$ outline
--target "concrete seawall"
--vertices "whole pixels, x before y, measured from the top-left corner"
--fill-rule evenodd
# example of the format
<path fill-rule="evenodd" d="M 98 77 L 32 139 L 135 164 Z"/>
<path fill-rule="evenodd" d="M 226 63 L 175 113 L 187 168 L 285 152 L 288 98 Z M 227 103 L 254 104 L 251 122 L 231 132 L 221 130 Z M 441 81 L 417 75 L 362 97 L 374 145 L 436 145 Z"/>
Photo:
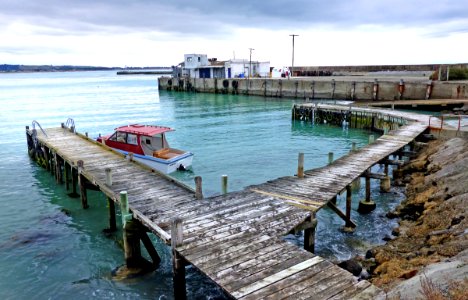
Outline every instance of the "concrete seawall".
<path fill-rule="evenodd" d="M 256 78 L 249 79 L 241 78 L 228 79 L 216 78 L 182 78 L 160 77 L 158 81 L 160 90 L 184 91 L 197 92 L 253 95 L 269 97 L 277 97 L 307 99 L 336 99 L 359 100 L 410 100 L 433 99 L 468 99 L 468 81 L 446 82 L 423 80 L 403 80 L 392 78 L 387 78 L 375 80 L 371 78 L 335 77 L 310 77 L 306 78 L 302 77 L 288 79 Z"/>

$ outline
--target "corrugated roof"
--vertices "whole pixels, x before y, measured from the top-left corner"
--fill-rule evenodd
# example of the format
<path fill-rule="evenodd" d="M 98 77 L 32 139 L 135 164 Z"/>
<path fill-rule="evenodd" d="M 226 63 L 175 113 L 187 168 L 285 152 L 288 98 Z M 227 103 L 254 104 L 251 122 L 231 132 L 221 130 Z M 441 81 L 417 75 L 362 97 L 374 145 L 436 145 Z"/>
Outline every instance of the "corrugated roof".
<path fill-rule="evenodd" d="M 125 132 L 130 133 L 141 135 L 152 136 L 166 132 L 173 131 L 173 129 L 168 127 L 161 126 L 147 125 L 136 124 L 132 124 L 130 125 L 122 126 L 115 129 L 117 131 Z"/>

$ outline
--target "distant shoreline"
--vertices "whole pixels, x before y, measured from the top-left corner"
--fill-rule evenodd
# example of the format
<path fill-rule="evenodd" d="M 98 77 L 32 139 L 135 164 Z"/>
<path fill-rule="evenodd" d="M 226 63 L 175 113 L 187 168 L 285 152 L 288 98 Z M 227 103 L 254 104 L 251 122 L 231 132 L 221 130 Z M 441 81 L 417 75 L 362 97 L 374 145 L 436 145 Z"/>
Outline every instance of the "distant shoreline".
<path fill-rule="evenodd" d="M 130 67 L 126 68 L 116 67 L 105 67 L 83 66 L 79 66 L 65 65 L 61 66 L 45 65 L 22 65 L 0 64 L 0 73 L 29 73 L 52 72 L 68 72 L 91 71 L 111 71 L 134 72 L 172 72 L 172 67 L 140 67 L 142 68 L 134 67 L 136 68 Z"/>

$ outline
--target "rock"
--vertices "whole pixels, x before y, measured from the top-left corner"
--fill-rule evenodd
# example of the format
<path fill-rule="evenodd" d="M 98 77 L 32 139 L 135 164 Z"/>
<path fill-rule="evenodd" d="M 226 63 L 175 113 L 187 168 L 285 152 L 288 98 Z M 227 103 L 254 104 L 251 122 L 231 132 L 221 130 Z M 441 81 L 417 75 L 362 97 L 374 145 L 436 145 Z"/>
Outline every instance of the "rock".
<path fill-rule="evenodd" d="M 365 259 L 369 259 L 374 257 L 375 254 L 373 250 L 368 250 L 365 255 Z"/>
<path fill-rule="evenodd" d="M 451 226 L 457 225 L 457 224 L 461 223 L 461 221 L 465 219 L 465 215 L 464 217 L 463 215 L 458 217 L 453 218 L 451 222 Z"/>
<path fill-rule="evenodd" d="M 392 219 L 399 218 L 400 216 L 398 212 L 394 211 L 391 211 L 387 213 L 386 216 L 387 218 Z"/>
<path fill-rule="evenodd" d="M 392 231 L 392 235 L 395 236 L 399 236 L 400 234 L 400 228 L 398 227 L 394 228 Z"/>
<path fill-rule="evenodd" d="M 338 264 L 338 266 L 350 272 L 355 276 L 360 276 L 361 272 L 362 272 L 362 268 L 360 264 L 354 260 L 350 259 L 342 262 Z"/>
<path fill-rule="evenodd" d="M 388 235 L 385 235 L 382 240 L 387 242 L 392 240 L 392 237 Z"/>
<path fill-rule="evenodd" d="M 399 278 L 408 279 L 414 277 L 418 272 L 418 270 L 417 269 L 413 269 L 411 270 L 406 272 L 399 276 Z"/>

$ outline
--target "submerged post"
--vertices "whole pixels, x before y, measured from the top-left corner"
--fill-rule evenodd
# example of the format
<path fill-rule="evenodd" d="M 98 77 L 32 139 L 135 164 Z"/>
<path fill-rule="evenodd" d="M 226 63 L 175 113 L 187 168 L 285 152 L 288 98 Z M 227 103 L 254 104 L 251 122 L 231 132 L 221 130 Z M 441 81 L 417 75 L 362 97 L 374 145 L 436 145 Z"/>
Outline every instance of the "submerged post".
<path fill-rule="evenodd" d="M 115 204 L 113 200 L 109 197 L 107 197 L 108 208 L 109 216 L 109 231 L 112 232 L 117 230 L 116 221 L 115 208 Z M 106 185 L 109 187 L 113 186 L 112 185 L 112 176 L 110 167 L 105 169 L 106 175 Z"/>
<path fill-rule="evenodd" d="M 334 159 L 334 154 L 333 152 L 329 152 L 328 155 L 328 164 L 332 164 Z"/>
<path fill-rule="evenodd" d="M 364 214 L 369 213 L 374 210 L 375 210 L 376 206 L 375 202 L 370 199 L 370 175 L 366 173 L 365 178 L 365 199 L 360 201 L 359 204 L 358 208 L 358 212 Z"/>
<path fill-rule="evenodd" d="M 171 242 L 173 270 L 173 279 L 174 299 L 186 299 L 186 292 L 185 269 L 185 262 L 183 258 L 176 249 L 183 244 L 183 228 L 182 219 L 178 218 L 172 219 L 171 230 Z"/>
<path fill-rule="evenodd" d="M 381 179 L 380 182 L 380 191 L 383 192 L 390 192 L 391 186 L 391 181 L 389 176 L 385 176 L 385 178 Z"/>
<path fill-rule="evenodd" d="M 222 185 L 221 183 L 222 187 L 222 194 L 227 194 L 228 188 L 228 175 L 222 175 L 221 179 Z"/>
<path fill-rule="evenodd" d="M 346 188 L 346 208 L 345 221 L 345 225 L 343 229 L 346 232 L 353 232 L 354 230 L 353 222 L 351 220 L 351 214 L 352 196 L 352 192 L 351 185 L 347 185 Z"/>
<path fill-rule="evenodd" d="M 64 176 L 65 180 L 64 178 L 66 189 L 67 190 L 71 189 L 70 188 L 70 172 L 67 168 L 67 164 L 68 165 L 66 161 L 64 159 L 64 167 L 63 165 L 64 171 Z"/>
<path fill-rule="evenodd" d="M 80 191 L 82 206 L 83 209 L 87 209 L 89 206 L 87 200 L 86 180 L 85 176 L 82 173 L 84 169 L 84 164 L 83 160 L 78 160 L 77 164 L 78 166 L 78 181 L 80 189 Z"/>
<path fill-rule="evenodd" d="M 196 187 L 195 196 L 197 200 L 199 200 L 203 199 L 202 186 L 202 178 L 201 176 L 197 176 L 194 178 Z"/>
<path fill-rule="evenodd" d="M 314 253 L 315 249 L 315 234 L 316 230 L 317 222 L 313 214 L 310 214 L 308 218 L 307 216 L 306 222 L 309 222 L 308 226 L 304 229 L 304 249 L 310 252 Z"/>
<path fill-rule="evenodd" d="M 298 164 L 297 177 L 299 178 L 303 178 L 304 176 L 304 153 L 300 152 L 298 156 Z"/>

